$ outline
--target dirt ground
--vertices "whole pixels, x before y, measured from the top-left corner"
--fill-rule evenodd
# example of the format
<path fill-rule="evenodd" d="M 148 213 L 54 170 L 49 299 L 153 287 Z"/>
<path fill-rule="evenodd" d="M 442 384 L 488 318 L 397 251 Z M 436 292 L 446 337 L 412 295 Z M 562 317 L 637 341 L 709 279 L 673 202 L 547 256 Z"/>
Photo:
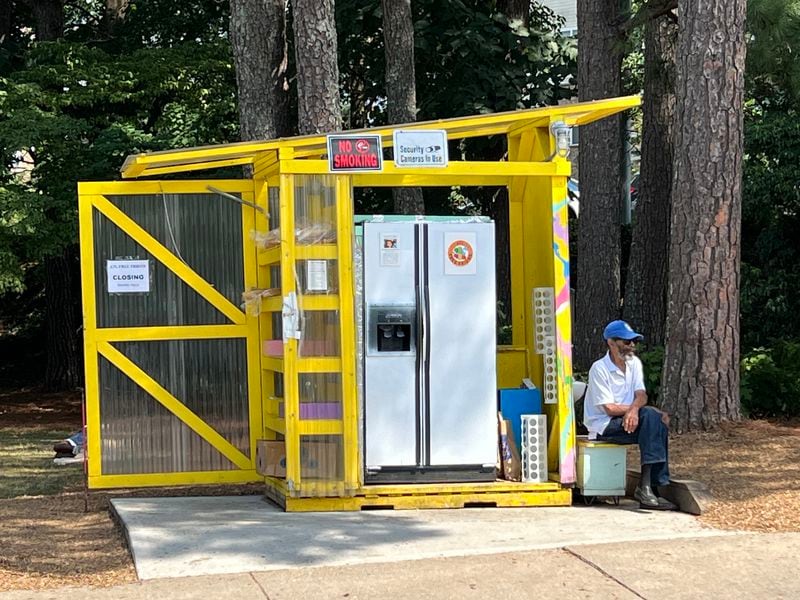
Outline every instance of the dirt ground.
<path fill-rule="evenodd" d="M 262 489 L 260 485 L 101 492 L 85 492 L 79 466 L 59 468 L 75 470 L 61 482 L 61 491 L 47 495 L 19 495 L 9 477 L 12 470 L 30 474 L 31 479 L 47 477 L 47 472 L 35 471 L 17 457 L 27 443 L 34 461 L 48 466 L 53 455 L 50 437 L 77 430 L 81 423 L 80 396 L 43 394 L 30 390 L 0 393 L 0 444 L 0 487 L 0 591 L 16 589 L 42 589 L 63 586 L 107 586 L 136 581 L 135 572 L 121 532 L 108 515 L 108 496 L 139 495 L 258 494 Z M 761 421 L 745 421 L 725 426 L 714 432 L 676 436 L 670 442 L 672 473 L 675 478 L 700 480 L 709 486 L 715 500 L 709 511 L 699 519 L 713 527 L 759 531 L 800 531 L 800 426 L 800 422 L 776 423 Z M 11 452 L 9 439 L 18 445 Z"/>

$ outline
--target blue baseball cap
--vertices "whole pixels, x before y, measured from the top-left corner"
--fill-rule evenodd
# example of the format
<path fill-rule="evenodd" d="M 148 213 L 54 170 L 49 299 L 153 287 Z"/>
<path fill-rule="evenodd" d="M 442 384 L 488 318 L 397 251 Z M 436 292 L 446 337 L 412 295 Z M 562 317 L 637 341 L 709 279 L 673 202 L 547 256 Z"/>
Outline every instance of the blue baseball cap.
<path fill-rule="evenodd" d="M 607 340 L 614 338 L 629 340 L 635 339 L 638 340 L 643 340 L 644 336 L 634 331 L 628 323 L 622 320 L 616 320 L 609 323 L 605 328 L 603 334 L 604 339 Z"/>

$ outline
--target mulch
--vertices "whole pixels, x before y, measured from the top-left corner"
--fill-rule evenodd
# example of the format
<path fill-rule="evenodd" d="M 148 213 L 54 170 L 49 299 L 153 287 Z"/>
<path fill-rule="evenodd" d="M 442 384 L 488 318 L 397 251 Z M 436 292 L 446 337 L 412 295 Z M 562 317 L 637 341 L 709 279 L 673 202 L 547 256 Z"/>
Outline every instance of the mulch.
<path fill-rule="evenodd" d="M 5 428 L 36 429 L 44 428 L 53 430 L 76 431 L 82 426 L 82 396 L 80 392 L 44 392 L 35 388 L 25 388 L 20 390 L 0 390 L 0 426 Z"/>
<path fill-rule="evenodd" d="M 677 436 L 670 440 L 671 471 L 676 478 L 694 479 L 708 485 L 714 500 L 708 511 L 700 517 L 701 521 L 711 526 L 724 529 L 766 532 L 800 532 L 800 421 L 774 422 L 760 420 L 722 425 L 717 431 Z"/>
<path fill-rule="evenodd" d="M 202 495 L 260 494 L 263 490 L 261 483 L 243 486 L 206 486 L 193 488 L 93 491 L 86 494 L 78 488 L 54 496 L 21 497 L 0 501 L 0 590 L 33 590 L 67 586 L 109 586 L 137 581 L 135 571 L 121 531 L 108 515 L 109 496 Z M 744 421 L 722 426 L 716 431 L 675 436 L 670 441 L 671 465 L 673 477 L 701 481 L 708 485 L 715 499 L 708 511 L 698 519 L 716 528 L 767 532 L 800 530 L 800 422 Z M 81 424 L 80 394 L 42 394 L 32 389 L 19 392 L 0 392 L 0 423 L 4 428 L 76 430 Z"/>

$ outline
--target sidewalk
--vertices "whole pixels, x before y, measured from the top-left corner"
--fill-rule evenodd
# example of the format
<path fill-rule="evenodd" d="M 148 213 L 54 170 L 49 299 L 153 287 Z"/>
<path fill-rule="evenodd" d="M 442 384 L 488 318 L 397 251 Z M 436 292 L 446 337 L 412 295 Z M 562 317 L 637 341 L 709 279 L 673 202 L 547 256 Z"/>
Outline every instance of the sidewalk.
<path fill-rule="evenodd" d="M 232 598 L 247 600 L 307 600 L 335 598 L 361 599 L 463 599 L 512 598 L 518 600 L 552 598 L 652 599 L 661 600 L 708 598 L 794 599 L 800 597 L 800 580 L 797 576 L 797 557 L 800 553 L 800 534 L 758 534 L 574 546 L 558 549 L 330 567 L 309 567 L 237 574 L 173 579 L 156 579 L 114 588 L 100 589 L 75 588 L 37 592 L 0 592 L 1 600 L 80 598 L 84 600 L 141 600 L 155 598 L 187 599 Z"/>
<path fill-rule="evenodd" d="M 330 513 L 287 513 L 257 496 L 221 497 L 183 498 L 123 498 L 111 502 L 124 528 L 140 579 L 254 572 L 300 567 L 340 566 L 559 548 L 572 545 L 727 535 L 731 533 L 702 526 L 693 515 L 639 510 L 637 502 L 624 501 L 622 506 L 509 508 L 348 512 Z"/>

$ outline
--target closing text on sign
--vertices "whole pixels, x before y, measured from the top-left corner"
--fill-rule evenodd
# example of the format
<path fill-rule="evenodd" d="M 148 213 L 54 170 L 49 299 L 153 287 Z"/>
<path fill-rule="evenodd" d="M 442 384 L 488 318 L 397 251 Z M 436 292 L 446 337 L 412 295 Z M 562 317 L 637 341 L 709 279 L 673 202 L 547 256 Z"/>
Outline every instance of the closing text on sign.
<path fill-rule="evenodd" d="M 123 260 L 106 260 L 107 282 L 108 293 L 148 293 L 150 290 L 150 266 L 148 260 L 134 260 L 127 259 Z"/>

